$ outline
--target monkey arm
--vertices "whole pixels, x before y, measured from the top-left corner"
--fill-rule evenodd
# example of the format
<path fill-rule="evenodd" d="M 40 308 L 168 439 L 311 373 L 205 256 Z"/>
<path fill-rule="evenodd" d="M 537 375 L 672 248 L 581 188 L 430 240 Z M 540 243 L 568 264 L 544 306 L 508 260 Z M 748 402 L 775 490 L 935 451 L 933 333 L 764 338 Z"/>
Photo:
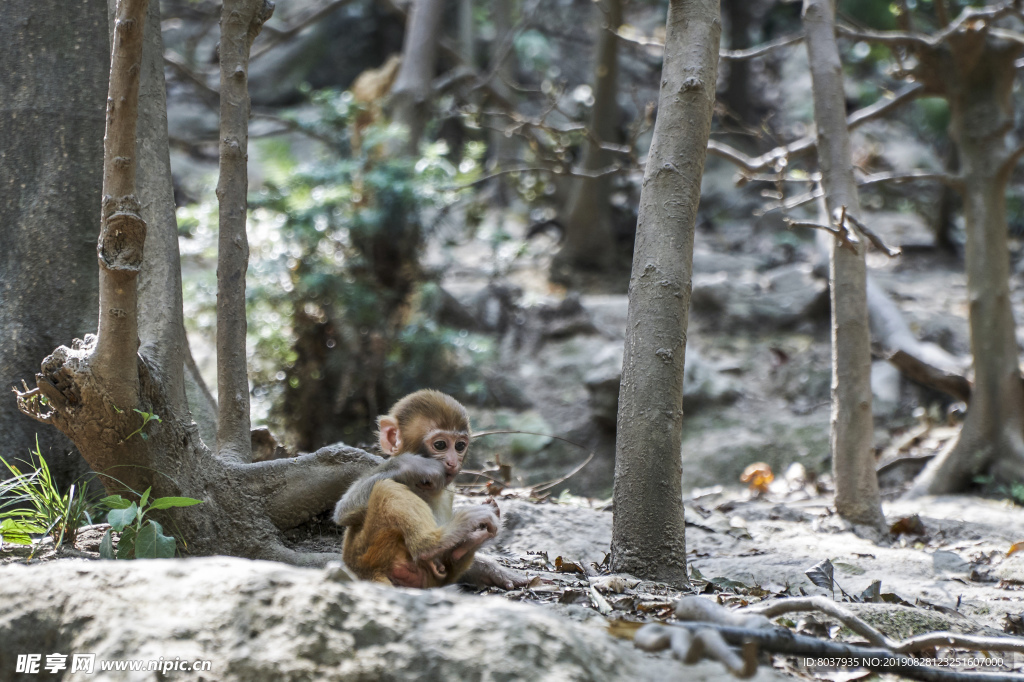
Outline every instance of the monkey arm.
<path fill-rule="evenodd" d="M 485 541 L 495 536 L 500 526 L 499 510 L 492 499 L 486 504 L 456 510 L 453 515 L 451 521 L 440 528 L 440 536 L 430 542 L 411 542 L 408 536 L 406 540 L 410 553 L 421 561 L 432 561 L 448 554 L 453 562 L 461 564 L 464 558 L 471 558 L 477 547 Z M 462 568 L 468 568 L 472 561 L 468 561 Z"/>
<path fill-rule="evenodd" d="M 387 459 L 373 472 L 355 482 L 345 493 L 337 503 L 332 517 L 335 523 L 341 526 L 354 526 L 363 523 L 370 496 L 375 484 L 380 481 L 389 479 L 407 485 L 410 489 L 423 491 L 427 494 L 443 488 L 445 479 L 443 464 L 434 460 L 413 454 L 403 454 Z"/>

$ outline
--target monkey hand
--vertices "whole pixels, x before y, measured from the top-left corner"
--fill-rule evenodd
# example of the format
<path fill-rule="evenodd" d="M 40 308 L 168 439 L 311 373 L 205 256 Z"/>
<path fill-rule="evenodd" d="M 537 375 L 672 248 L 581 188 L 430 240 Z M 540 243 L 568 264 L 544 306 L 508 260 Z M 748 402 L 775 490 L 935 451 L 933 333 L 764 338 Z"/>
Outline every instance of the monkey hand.
<path fill-rule="evenodd" d="M 500 511 L 496 503 L 492 498 L 488 498 L 487 501 L 475 507 L 471 507 L 461 510 L 465 516 L 465 522 L 466 526 L 476 532 L 482 531 L 486 533 L 484 539 L 488 539 L 494 537 L 497 533 L 500 527 Z"/>
<path fill-rule="evenodd" d="M 413 454 L 404 454 L 396 457 L 398 466 L 393 477 L 395 481 L 401 483 L 422 494 L 433 494 L 438 492 L 446 486 L 446 479 L 444 463 L 438 460 Z"/>

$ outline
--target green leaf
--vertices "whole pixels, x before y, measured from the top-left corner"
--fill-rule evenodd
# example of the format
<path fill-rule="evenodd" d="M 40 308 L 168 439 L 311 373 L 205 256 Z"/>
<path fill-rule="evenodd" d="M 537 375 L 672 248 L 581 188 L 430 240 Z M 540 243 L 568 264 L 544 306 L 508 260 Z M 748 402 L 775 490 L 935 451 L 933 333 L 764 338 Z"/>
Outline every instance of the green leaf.
<path fill-rule="evenodd" d="M 135 559 L 136 532 L 134 527 L 129 527 L 120 535 L 116 556 L 119 559 Z"/>
<path fill-rule="evenodd" d="M 149 438 L 148 434 L 142 432 L 139 434 L 142 440 L 148 440 Z"/>
<path fill-rule="evenodd" d="M 107 520 L 113 529 L 119 532 L 124 531 L 125 527 L 134 521 L 138 512 L 138 508 L 133 501 L 127 508 L 121 509 L 112 509 L 108 514 Z"/>
<path fill-rule="evenodd" d="M 108 507 L 110 509 L 124 509 L 130 506 L 131 501 L 126 499 L 119 495 L 113 495 L 102 498 L 98 504 Z"/>
<path fill-rule="evenodd" d="M 175 538 L 164 535 L 161 526 L 156 522 L 151 520 L 139 531 L 136 541 L 136 558 L 173 558 L 175 551 Z"/>
<path fill-rule="evenodd" d="M 140 508 L 144 508 L 150 495 L 152 488 L 148 487 L 142 496 L 139 504 Z"/>
<path fill-rule="evenodd" d="M 148 509 L 153 510 L 166 509 L 176 507 L 186 507 L 201 504 L 202 500 L 186 497 L 162 497 L 154 500 Z"/>
<path fill-rule="evenodd" d="M 99 547 L 100 558 L 112 560 L 115 558 L 113 550 L 112 539 L 112 533 L 111 529 L 108 529 L 102 538 Z"/>
<path fill-rule="evenodd" d="M 31 533 L 40 534 L 45 533 L 45 528 L 11 518 L 6 518 L 0 524 L 0 538 L 5 542 L 21 545 L 32 545 Z"/>

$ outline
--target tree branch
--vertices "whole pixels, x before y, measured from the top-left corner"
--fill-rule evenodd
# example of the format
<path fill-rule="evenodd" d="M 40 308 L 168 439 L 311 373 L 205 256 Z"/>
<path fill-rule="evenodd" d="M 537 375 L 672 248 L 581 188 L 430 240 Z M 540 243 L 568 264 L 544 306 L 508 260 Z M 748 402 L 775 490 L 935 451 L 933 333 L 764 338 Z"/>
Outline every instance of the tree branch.
<path fill-rule="evenodd" d="M 138 274 L 141 269 L 146 233 L 146 224 L 141 215 L 141 203 L 136 194 L 136 134 L 144 29 L 148 0 L 122 0 L 118 4 L 114 30 L 105 135 L 101 225 L 98 248 L 100 274 L 99 317 L 94 369 L 103 379 L 110 399 L 123 410 L 133 409 L 139 402 L 139 380 L 136 359 L 139 344 L 138 321 Z"/>
<path fill-rule="evenodd" d="M 304 29 L 320 20 L 335 10 L 352 2 L 352 0 L 332 0 L 282 29 L 278 29 L 268 26 L 264 27 L 268 35 L 267 40 L 263 41 L 259 48 L 253 51 L 250 57 L 250 61 L 259 58 L 279 44 L 297 35 Z"/>
<path fill-rule="evenodd" d="M 775 148 L 757 157 L 751 157 L 728 145 L 714 140 L 708 142 L 708 152 L 733 162 L 749 172 L 756 172 L 774 167 L 778 160 L 790 158 L 808 153 L 816 149 L 816 135 L 812 134 L 789 143 Z M 889 99 L 881 99 L 870 105 L 854 112 L 847 117 L 847 125 L 850 131 L 867 122 L 885 114 L 908 101 L 915 99 L 923 94 L 924 86 L 920 83 L 912 83 L 902 89 Z"/>
<path fill-rule="evenodd" d="M 382 459 L 357 448 L 334 444 L 300 457 L 271 460 L 245 465 L 240 468 L 240 474 L 253 486 L 256 493 L 266 500 L 266 512 L 272 523 L 282 530 L 294 527 L 331 508 L 354 481 L 380 463 Z"/>
<path fill-rule="evenodd" d="M 778 48 L 800 42 L 804 39 L 804 35 L 800 33 L 790 35 L 781 37 L 764 44 L 743 49 L 733 50 L 720 50 L 719 54 L 722 61 L 738 61 L 747 60 L 763 56 Z"/>
<path fill-rule="evenodd" d="M 226 461 L 251 462 L 250 407 L 246 349 L 245 277 L 249 252 L 246 231 L 247 205 L 247 152 L 250 103 L 247 84 L 250 46 L 265 22 L 271 15 L 275 6 L 266 0 L 224 0 L 221 18 L 220 79 L 220 172 L 217 190 L 219 213 L 217 324 L 217 372 L 219 408 L 218 421 L 217 455 Z"/>
<path fill-rule="evenodd" d="M 964 376 L 938 368 L 903 350 L 899 349 L 889 354 L 886 359 L 906 377 L 916 383 L 951 396 L 958 400 L 969 403 L 972 389 L 971 383 Z"/>
<path fill-rule="evenodd" d="M 845 217 L 856 226 L 863 235 L 880 251 L 890 257 L 894 257 L 901 254 L 900 248 L 895 248 L 887 246 L 878 234 L 869 228 L 851 213 L 845 212 Z"/>

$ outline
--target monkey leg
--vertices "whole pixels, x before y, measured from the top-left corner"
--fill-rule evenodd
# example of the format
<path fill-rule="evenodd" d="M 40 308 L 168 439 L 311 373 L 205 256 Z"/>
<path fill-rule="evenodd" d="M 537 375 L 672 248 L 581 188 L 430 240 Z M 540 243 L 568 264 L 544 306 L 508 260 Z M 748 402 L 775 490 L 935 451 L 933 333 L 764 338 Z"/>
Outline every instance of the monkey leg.
<path fill-rule="evenodd" d="M 405 485 L 387 479 L 376 482 L 370 495 L 362 525 L 348 527 L 342 552 L 346 563 L 358 577 L 372 580 L 384 575 L 388 582 L 399 586 L 425 588 L 439 585 L 450 573 L 442 561 L 419 560 L 419 548 L 437 546 L 442 534 L 435 521 L 429 505 Z"/>

